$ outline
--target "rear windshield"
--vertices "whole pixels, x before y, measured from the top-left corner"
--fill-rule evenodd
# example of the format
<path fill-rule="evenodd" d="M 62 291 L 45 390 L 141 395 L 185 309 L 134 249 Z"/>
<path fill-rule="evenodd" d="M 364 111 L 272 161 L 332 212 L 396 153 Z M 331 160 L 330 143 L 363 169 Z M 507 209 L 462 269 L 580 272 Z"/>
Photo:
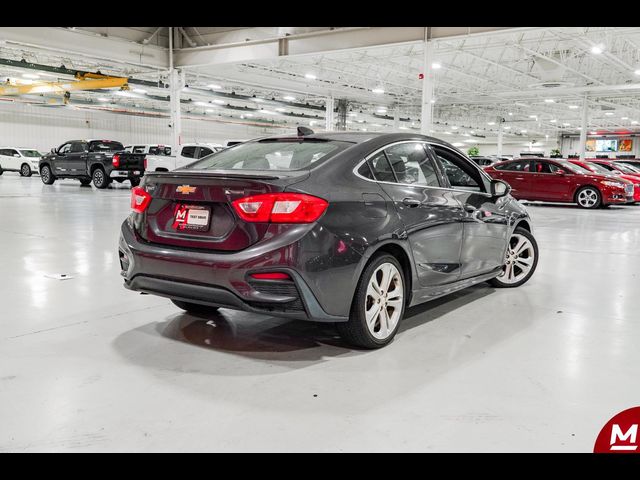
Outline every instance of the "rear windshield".
<path fill-rule="evenodd" d="M 25 157 L 41 157 L 42 155 L 41 153 L 35 150 L 20 150 L 21 154 Z"/>
<path fill-rule="evenodd" d="M 171 147 L 165 146 L 150 146 L 149 150 L 149 154 L 151 155 L 164 156 L 170 156 L 171 154 Z"/>
<path fill-rule="evenodd" d="M 124 146 L 121 143 L 113 141 L 93 141 L 89 143 L 89 152 L 110 151 L 119 151 L 124 150 Z"/>
<path fill-rule="evenodd" d="M 269 140 L 238 144 L 230 148 L 219 151 L 189 165 L 184 168 L 211 170 L 217 169 L 226 170 L 249 170 L 268 171 L 273 170 L 284 171 L 308 169 L 324 161 L 354 144 L 337 141 L 292 140 Z"/>

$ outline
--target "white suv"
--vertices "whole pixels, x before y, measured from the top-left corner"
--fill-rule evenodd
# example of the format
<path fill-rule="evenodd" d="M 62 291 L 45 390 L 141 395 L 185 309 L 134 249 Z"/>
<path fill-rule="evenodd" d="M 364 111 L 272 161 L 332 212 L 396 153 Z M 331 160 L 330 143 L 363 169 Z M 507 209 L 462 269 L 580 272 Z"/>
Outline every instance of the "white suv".
<path fill-rule="evenodd" d="M 39 173 L 39 161 L 42 155 L 39 151 L 31 148 L 0 147 L 0 176 L 5 171 L 12 171 L 19 172 L 22 177 L 29 177 L 34 173 Z"/>

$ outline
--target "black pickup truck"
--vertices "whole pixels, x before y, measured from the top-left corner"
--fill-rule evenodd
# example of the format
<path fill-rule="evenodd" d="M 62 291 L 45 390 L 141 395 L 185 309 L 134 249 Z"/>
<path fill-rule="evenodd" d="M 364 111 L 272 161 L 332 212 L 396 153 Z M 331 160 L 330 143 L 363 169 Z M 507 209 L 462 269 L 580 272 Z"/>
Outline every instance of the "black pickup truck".
<path fill-rule="evenodd" d="M 88 185 L 93 181 L 95 187 L 101 189 L 107 188 L 113 179 L 121 183 L 128 179 L 132 186 L 137 186 L 144 174 L 145 164 L 145 155 L 125 152 L 122 143 L 108 140 L 71 140 L 57 148 L 53 148 L 51 152 L 41 157 L 39 164 L 39 169 L 43 184 L 52 185 L 58 178 L 71 178 L 78 179 L 82 185 Z"/>

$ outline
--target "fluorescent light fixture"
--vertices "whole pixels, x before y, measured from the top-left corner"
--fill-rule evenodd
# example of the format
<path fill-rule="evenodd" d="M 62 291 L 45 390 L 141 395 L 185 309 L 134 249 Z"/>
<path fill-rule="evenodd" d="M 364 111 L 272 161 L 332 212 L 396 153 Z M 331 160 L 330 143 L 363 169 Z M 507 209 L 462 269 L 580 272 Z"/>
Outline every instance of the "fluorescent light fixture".
<path fill-rule="evenodd" d="M 556 101 L 553 99 L 545 99 L 544 102 L 547 103 L 553 103 Z"/>
<path fill-rule="evenodd" d="M 253 117 L 253 114 L 251 113 L 245 113 L 244 116 L 249 117 Z"/>
<path fill-rule="evenodd" d="M 548 121 L 551 123 L 556 123 L 557 121 L 557 119 L 553 119 Z"/>
<path fill-rule="evenodd" d="M 287 101 L 295 101 L 295 97 L 288 95 L 286 96 L 284 96 L 283 99 Z"/>
<path fill-rule="evenodd" d="M 570 123 L 564 123 L 561 125 L 566 126 L 570 126 Z"/>
<path fill-rule="evenodd" d="M 317 78 L 318 77 L 314 74 L 310 73 L 306 73 L 305 76 L 306 79 L 312 80 L 316 80 Z"/>
<path fill-rule="evenodd" d="M 511 116 L 514 114 L 512 112 L 508 112 L 508 115 Z"/>
<path fill-rule="evenodd" d="M 261 113 L 269 115 L 275 115 L 276 113 L 276 112 L 269 110 L 263 110 L 265 109 L 261 110 Z"/>
<path fill-rule="evenodd" d="M 568 108 L 571 109 L 577 109 L 580 107 L 577 105 L 569 105 Z"/>
<path fill-rule="evenodd" d="M 487 122 L 487 124 L 491 126 L 496 124 L 494 123 L 496 122 Z"/>
<path fill-rule="evenodd" d="M 475 131 L 474 130 L 470 130 L 470 132 L 469 133 L 473 135 L 474 133 L 475 135 Z"/>
<path fill-rule="evenodd" d="M 599 54 L 603 53 L 604 49 L 604 45 L 601 43 L 596 45 L 595 45 L 591 48 L 591 52 L 594 54 Z"/>
<path fill-rule="evenodd" d="M 255 102 L 260 102 L 258 103 L 264 102 L 264 99 L 263 99 L 259 97 L 257 97 L 253 98 L 254 103 Z"/>
<path fill-rule="evenodd" d="M 280 112 L 284 112 L 287 110 L 281 107 L 278 108 L 276 108 L 276 111 Z"/>
<path fill-rule="evenodd" d="M 460 127 L 457 126 L 451 126 L 451 129 L 456 130 Z"/>
<path fill-rule="evenodd" d="M 606 117 L 607 116 L 611 116 L 615 114 L 612 112 L 605 112 Z"/>
<path fill-rule="evenodd" d="M 368 130 L 365 128 L 360 129 L 364 132 L 365 132 Z"/>
<path fill-rule="evenodd" d="M 582 130 L 582 128 L 581 127 L 577 127 L 577 130 Z"/>
<path fill-rule="evenodd" d="M 434 104 L 436 101 L 436 99 L 432 99 L 431 98 L 430 103 Z"/>
<path fill-rule="evenodd" d="M 213 109 L 206 109 L 206 112 L 211 113 L 215 112 L 214 111 Z"/>
<path fill-rule="evenodd" d="M 382 113 L 380 114 L 387 113 L 387 109 L 385 108 L 379 108 L 378 110 L 377 108 L 377 113 Z"/>
<path fill-rule="evenodd" d="M 195 105 L 207 107 L 211 105 L 207 102 L 200 101 L 196 101 L 195 104 Z"/>
<path fill-rule="evenodd" d="M 443 133 L 448 135 L 452 135 L 452 132 L 448 131 L 444 131 Z"/>
<path fill-rule="evenodd" d="M 633 121 L 632 119 L 631 124 L 638 124 L 638 121 L 634 120 Z"/>
<path fill-rule="evenodd" d="M 40 76 L 36 74 L 29 73 L 26 73 L 22 74 L 23 79 L 24 78 L 31 79 L 36 79 L 40 78 Z"/>
<path fill-rule="evenodd" d="M 528 132 L 526 131 L 528 130 L 520 130 L 520 133 L 524 133 L 523 134 Z"/>
<path fill-rule="evenodd" d="M 468 139 L 463 141 L 466 143 L 476 143 L 476 140 L 474 139 Z"/>
<path fill-rule="evenodd" d="M 376 127 L 382 127 L 382 125 L 377 123 L 373 123 L 372 125 L 371 123 L 371 126 Z"/>
<path fill-rule="evenodd" d="M 599 133 L 596 131 L 595 131 L 588 132 L 592 135 L 596 135 Z"/>
<path fill-rule="evenodd" d="M 98 97 L 97 100 L 101 102 L 108 102 L 109 100 L 108 98 L 104 97 Z"/>
<path fill-rule="evenodd" d="M 460 142 L 455 142 L 451 144 L 455 147 L 463 147 L 464 145 L 464 143 Z"/>
<path fill-rule="evenodd" d="M 226 103 L 223 100 L 219 99 L 214 99 L 213 102 L 214 103 L 222 105 Z"/>
<path fill-rule="evenodd" d="M 138 94 L 147 94 L 147 91 L 143 89 L 135 88 L 137 89 L 133 89 L 132 92 Z"/>
<path fill-rule="evenodd" d="M 407 130 L 409 128 L 405 126 L 399 126 L 398 128 L 403 130 Z"/>
<path fill-rule="evenodd" d="M 442 68 L 442 65 L 438 62 L 433 62 L 431 66 L 432 68 L 432 69 L 436 70 Z"/>
<path fill-rule="evenodd" d="M 372 92 L 378 94 L 383 94 L 385 92 L 384 88 L 380 87 L 375 87 L 377 88 L 372 89 Z"/>
<path fill-rule="evenodd" d="M 503 129 L 507 130 L 511 129 L 511 126 L 504 126 Z"/>
<path fill-rule="evenodd" d="M 214 90 L 219 90 L 223 87 L 217 84 L 208 84 L 207 87 Z"/>
<path fill-rule="evenodd" d="M 626 120 L 629 118 L 627 117 L 621 117 L 621 120 Z"/>
<path fill-rule="evenodd" d="M 529 118 L 536 119 L 537 119 L 537 116 L 535 115 L 529 115 Z"/>

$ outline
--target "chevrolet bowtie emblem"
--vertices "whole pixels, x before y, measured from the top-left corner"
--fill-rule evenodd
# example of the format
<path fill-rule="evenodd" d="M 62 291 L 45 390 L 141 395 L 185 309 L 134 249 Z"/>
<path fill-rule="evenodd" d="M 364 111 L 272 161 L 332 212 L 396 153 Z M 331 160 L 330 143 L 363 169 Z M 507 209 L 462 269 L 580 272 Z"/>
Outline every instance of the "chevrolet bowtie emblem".
<path fill-rule="evenodd" d="M 188 194 L 192 193 L 196 191 L 196 187 L 193 187 L 189 185 L 181 185 L 176 188 L 176 192 L 178 192 L 184 194 Z"/>

